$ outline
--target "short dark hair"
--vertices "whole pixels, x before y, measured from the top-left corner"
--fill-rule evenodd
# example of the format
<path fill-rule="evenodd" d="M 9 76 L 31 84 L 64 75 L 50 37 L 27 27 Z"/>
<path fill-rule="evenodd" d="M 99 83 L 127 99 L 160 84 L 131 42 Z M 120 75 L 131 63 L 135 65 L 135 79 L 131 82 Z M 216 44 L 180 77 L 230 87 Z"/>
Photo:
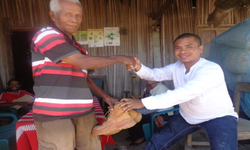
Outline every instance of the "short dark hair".
<path fill-rule="evenodd" d="M 8 81 L 7 84 L 7 85 L 11 85 L 9 84 L 13 81 L 17 81 L 20 85 L 20 82 L 16 79 L 12 79 Z"/>
<path fill-rule="evenodd" d="M 191 33 L 186 33 L 179 35 L 174 41 L 174 45 L 176 41 L 180 39 L 192 37 L 194 38 L 198 45 L 199 46 L 203 45 L 202 44 L 202 41 L 200 37 L 198 35 Z"/>

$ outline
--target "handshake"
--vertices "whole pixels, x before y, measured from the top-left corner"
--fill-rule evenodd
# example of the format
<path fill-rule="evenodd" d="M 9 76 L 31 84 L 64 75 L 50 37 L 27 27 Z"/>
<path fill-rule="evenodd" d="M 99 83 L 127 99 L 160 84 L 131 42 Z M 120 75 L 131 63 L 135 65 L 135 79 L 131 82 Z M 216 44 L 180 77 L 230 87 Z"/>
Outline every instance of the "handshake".
<path fill-rule="evenodd" d="M 119 56 L 121 57 L 117 59 L 121 59 L 122 62 L 121 63 L 125 65 L 126 65 L 127 70 L 130 71 L 132 70 L 139 71 L 141 67 L 141 63 L 139 59 L 135 57 L 134 58 L 130 56 Z"/>

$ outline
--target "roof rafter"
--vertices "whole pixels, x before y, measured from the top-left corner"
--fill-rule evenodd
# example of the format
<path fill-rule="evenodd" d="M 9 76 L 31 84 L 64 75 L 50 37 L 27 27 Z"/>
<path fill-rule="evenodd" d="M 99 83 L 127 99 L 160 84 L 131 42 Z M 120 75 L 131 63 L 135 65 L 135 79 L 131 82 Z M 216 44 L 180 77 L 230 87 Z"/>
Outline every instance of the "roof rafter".
<path fill-rule="evenodd" d="M 152 16 L 153 20 L 157 20 L 161 18 L 166 11 L 171 7 L 176 0 L 167 0 L 169 1 L 165 2 L 163 6 L 159 9 L 158 10 L 157 12 L 156 12 L 152 15 L 153 17 Z"/>

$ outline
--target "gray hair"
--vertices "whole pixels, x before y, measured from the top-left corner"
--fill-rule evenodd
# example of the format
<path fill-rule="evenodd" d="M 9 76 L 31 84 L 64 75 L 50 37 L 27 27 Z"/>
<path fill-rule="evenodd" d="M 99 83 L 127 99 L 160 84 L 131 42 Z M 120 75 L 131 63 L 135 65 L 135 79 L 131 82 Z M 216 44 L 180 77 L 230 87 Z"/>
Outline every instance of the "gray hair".
<path fill-rule="evenodd" d="M 50 3 L 50 11 L 54 12 L 56 14 L 60 11 L 61 7 L 60 4 L 60 0 L 51 0 Z M 66 1 L 77 3 L 81 5 L 80 1 L 78 0 L 63 0 Z"/>

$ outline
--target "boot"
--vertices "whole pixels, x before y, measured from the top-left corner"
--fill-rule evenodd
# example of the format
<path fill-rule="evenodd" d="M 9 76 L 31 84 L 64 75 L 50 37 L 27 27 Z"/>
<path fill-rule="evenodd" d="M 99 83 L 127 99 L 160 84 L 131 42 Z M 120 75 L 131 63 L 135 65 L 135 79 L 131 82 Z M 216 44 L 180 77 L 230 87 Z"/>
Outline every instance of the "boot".
<path fill-rule="evenodd" d="M 129 114 L 133 120 L 137 123 L 140 122 L 140 121 L 142 117 L 142 115 L 138 112 L 134 110 L 130 110 L 129 113 Z"/>
<path fill-rule="evenodd" d="M 135 121 L 138 121 L 139 117 L 135 112 L 132 113 L 134 118 L 132 118 L 129 114 L 129 112 L 123 112 L 119 105 L 122 103 L 118 103 L 116 104 L 115 104 L 113 109 L 110 113 L 107 120 L 101 125 L 98 125 L 94 127 L 92 131 L 92 135 L 111 135 L 117 133 L 123 129 L 125 129 L 129 128 L 133 126 L 138 122 Z"/>
<path fill-rule="evenodd" d="M 128 113 L 130 116 L 135 122 L 136 123 L 140 122 L 140 121 L 142 117 L 142 115 L 138 112 L 133 110 L 129 110 L 131 111 L 128 111 Z M 115 130 L 109 133 L 109 135 L 112 135 L 117 133 L 121 131 L 121 129 L 116 129 L 118 130 Z M 130 128 L 129 126 L 128 128 Z"/>

